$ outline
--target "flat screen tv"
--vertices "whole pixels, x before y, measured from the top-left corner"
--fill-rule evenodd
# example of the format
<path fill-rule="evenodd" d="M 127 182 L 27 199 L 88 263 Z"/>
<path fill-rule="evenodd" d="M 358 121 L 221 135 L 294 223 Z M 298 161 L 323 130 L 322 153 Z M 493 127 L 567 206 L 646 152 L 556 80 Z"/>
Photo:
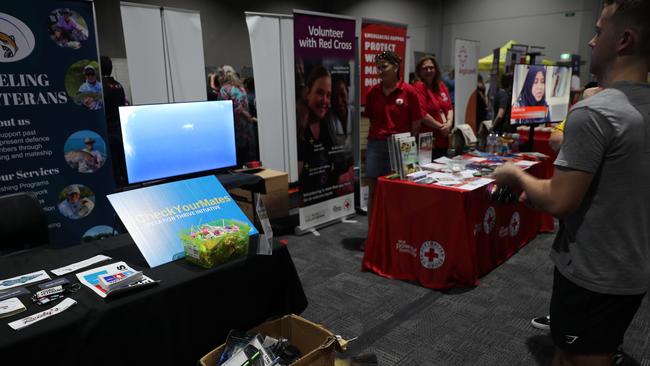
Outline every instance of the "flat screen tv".
<path fill-rule="evenodd" d="M 132 184 L 236 166 L 236 151 L 232 100 L 129 106 L 119 108 L 128 184 Z"/>
<path fill-rule="evenodd" d="M 549 66 L 517 64 L 514 69 L 511 117 L 510 124 L 521 125 L 540 124 L 552 122 L 559 122 L 565 119 L 569 108 L 570 96 L 571 68 L 566 66 Z"/>

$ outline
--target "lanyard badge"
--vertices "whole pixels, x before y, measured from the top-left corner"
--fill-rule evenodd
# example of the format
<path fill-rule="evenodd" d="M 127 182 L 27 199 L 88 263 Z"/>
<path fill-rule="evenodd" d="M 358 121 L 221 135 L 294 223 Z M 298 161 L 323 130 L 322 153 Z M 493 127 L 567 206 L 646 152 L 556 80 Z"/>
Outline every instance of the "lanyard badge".
<path fill-rule="evenodd" d="M 37 292 L 31 297 L 31 301 L 36 303 L 39 305 L 44 305 L 52 301 L 64 298 L 66 293 L 74 293 L 80 289 L 80 284 L 76 283 L 65 287 L 61 285 L 45 289 Z"/>

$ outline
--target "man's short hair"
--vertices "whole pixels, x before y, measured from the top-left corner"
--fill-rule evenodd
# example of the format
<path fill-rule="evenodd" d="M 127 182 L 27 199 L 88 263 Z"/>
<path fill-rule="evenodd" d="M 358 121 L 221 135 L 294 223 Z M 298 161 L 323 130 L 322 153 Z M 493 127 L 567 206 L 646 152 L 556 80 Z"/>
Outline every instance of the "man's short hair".
<path fill-rule="evenodd" d="M 500 79 L 501 87 L 501 88 L 506 89 L 512 88 L 513 86 L 513 74 L 511 73 L 504 73 L 506 74 L 502 74 Z"/>
<path fill-rule="evenodd" d="M 111 75 L 113 67 L 111 59 L 107 56 L 101 56 L 100 59 L 100 64 L 101 72 L 103 77 L 107 77 Z"/>
<path fill-rule="evenodd" d="M 629 26 L 634 28 L 639 32 L 638 45 L 638 54 L 646 58 L 650 58 L 650 21 L 647 19 L 650 14 L 650 0 L 604 0 L 605 6 L 616 4 L 616 10 L 611 19 L 619 26 Z"/>

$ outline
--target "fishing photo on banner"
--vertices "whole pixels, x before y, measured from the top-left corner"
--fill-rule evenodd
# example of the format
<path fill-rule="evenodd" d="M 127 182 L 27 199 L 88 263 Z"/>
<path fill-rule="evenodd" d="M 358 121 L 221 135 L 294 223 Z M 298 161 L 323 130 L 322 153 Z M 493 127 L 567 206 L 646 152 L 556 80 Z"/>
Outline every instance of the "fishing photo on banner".
<path fill-rule="evenodd" d="M 306 217 L 313 217 L 315 225 L 341 212 L 354 209 L 348 201 L 334 205 L 342 208 L 332 215 L 330 204 L 321 204 L 330 200 L 353 197 L 354 189 L 354 172 L 352 131 L 354 90 L 354 75 L 355 21 L 321 15 L 294 13 L 294 24 L 295 84 L 299 187 L 301 198 L 301 207 L 312 206 L 315 211 L 310 213 L 301 212 L 301 223 L 308 225 L 311 221 Z"/>
<path fill-rule="evenodd" d="M 0 122 L 0 195 L 33 195 L 47 216 L 48 236 L 49 246 L 62 247 L 74 245 L 101 231 L 108 233 L 114 222 L 113 212 L 105 195 L 114 191 L 114 179 L 111 153 L 108 144 L 101 74 L 94 20 L 95 16 L 93 3 L 84 1 L 54 1 L 26 0 L 18 2 L 3 2 L 0 12 L 0 39 L 3 50 L 0 54 L 1 73 L 0 88 L 2 114 Z M 117 233 L 111 229 L 110 235 Z"/>

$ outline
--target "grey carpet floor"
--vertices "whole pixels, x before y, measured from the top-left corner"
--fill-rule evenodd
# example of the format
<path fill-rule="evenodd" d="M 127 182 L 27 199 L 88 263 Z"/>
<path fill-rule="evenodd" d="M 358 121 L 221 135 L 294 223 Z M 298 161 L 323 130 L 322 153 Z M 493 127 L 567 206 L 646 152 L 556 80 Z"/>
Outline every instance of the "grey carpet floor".
<path fill-rule="evenodd" d="M 553 351 L 552 341 L 546 331 L 538 330 L 530 326 L 530 318 L 548 313 L 552 280 L 552 266 L 548 255 L 554 234 L 542 234 L 503 264 L 480 279 L 480 284 L 472 289 L 441 291 L 427 289 L 415 283 L 384 278 L 370 272 L 361 272 L 362 253 L 357 249 L 367 232 L 366 216 L 358 216 L 355 223 L 340 223 L 319 230 L 320 235 L 287 236 L 290 251 L 310 304 L 302 316 L 323 326 L 347 339 L 357 337 L 350 345 L 344 356 L 352 356 L 365 353 L 376 353 L 381 366 L 400 365 L 549 365 Z M 627 365 L 650 366 L 650 302 L 647 296 L 626 334 L 624 345 Z"/>

